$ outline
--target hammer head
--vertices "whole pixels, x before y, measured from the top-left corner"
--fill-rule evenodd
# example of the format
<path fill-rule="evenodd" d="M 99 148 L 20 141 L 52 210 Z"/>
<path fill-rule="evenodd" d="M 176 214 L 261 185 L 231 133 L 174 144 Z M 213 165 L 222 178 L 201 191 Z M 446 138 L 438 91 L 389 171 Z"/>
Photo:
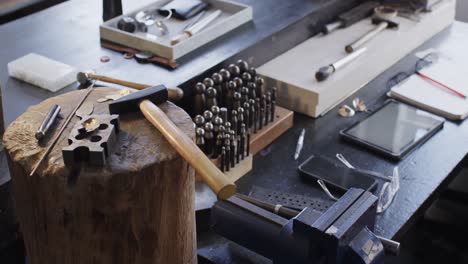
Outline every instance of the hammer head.
<path fill-rule="evenodd" d="M 375 25 L 377 25 L 381 23 L 386 22 L 387 24 L 387 28 L 398 28 L 399 26 L 400 25 L 396 22 L 392 21 L 388 19 L 386 19 L 379 17 L 373 17 L 372 19 L 372 23 Z"/>
<path fill-rule="evenodd" d="M 139 103 L 143 100 L 149 100 L 155 104 L 160 104 L 168 100 L 168 93 L 167 89 L 164 85 L 160 85 L 154 87 L 148 88 L 128 95 L 116 100 L 109 104 L 109 112 L 112 114 L 123 114 L 131 112 L 139 111 Z"/>
<path fill-rule="evenodd" d="M 88 76 L 89 72 L 79 72 L 78 74 L 77 72 L 77 77 L 76 77 L 78 82 L 83 85 L 87 84 L 89 80 Z"/>

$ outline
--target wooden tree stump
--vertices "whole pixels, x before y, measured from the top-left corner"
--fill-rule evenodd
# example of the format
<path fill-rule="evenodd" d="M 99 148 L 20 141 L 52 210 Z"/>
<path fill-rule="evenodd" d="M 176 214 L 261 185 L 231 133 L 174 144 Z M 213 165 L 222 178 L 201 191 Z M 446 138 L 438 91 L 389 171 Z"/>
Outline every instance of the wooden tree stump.
<path fill-rule="evenodd" d="M 51 106 L 56 103 L 62 107 L 62 115 L 67 117 L 85 91 L 74 91 L 47 100 L 30 108 L 10 125 L 4 134 L 4 144 L 9 156 L 15 204 L 28 255 L 32 264 L 91 264 L 186 263 L 196 263 L 196 244 L 194 202 L 194 172 L 154 127 L 139 112 L 120 116 L 120 131 L 117 143 L 104 168 L 85 166 L 71 170 L 64 165 L 61 149 L 66 145 L 70 131 L 79 118 L 75 116 L 53 150 L 34 176 L 29 176 L 33 166 L 50 141 L 50 137 L 40 146 L 33 135 Z M 193 138 L 194 132 L 191 119 L 183 110 L 169 102 L 160 106 L 175 124 Z M 108 103 L 97 103 L 97 99 L 109 94 L 115 94 L 117 90 L 109 88 L 96 88 L 85 101 L 95 103 L 93 115 L 108 113 Z M 64 120 L 55 123 L 54 134 Z"/>

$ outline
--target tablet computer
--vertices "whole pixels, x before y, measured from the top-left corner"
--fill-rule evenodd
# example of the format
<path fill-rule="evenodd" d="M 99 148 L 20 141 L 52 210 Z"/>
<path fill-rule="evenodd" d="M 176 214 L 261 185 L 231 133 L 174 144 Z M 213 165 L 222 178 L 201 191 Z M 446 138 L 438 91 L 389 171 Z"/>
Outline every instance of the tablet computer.
<path fill-rule="evenodd" d="M 423 143 L 437 132 L 443 128 L 444 119 L 424 111 L 402 103 L 397 102 L 394 100 L 390 100 L 365 119 L 352 125 L 352 126 L 344 130 L 340 131 L 340 135 L 346 139 L 363 146 L 378 152 L 394 159 L 400 159 L 407 154 L 417 146 Z"/>

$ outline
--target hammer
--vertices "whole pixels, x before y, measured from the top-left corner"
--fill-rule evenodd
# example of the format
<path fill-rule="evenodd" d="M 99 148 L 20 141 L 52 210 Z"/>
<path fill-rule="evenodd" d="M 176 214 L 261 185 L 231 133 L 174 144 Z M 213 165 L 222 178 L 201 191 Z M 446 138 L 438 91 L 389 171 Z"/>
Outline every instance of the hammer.
<path fill-rule="evenodd" d="M 207 184 L 216 194 L 219 199 L 223 200 L 228 198 L 236 192 L 236 187 L 210 160 L 186 134 L 177 127 L 157 105 L 168 101 L 168 89 L 163 85 L 145 89 L 131 94 L 114 101 L 109 106 L 109 110 L 111 114 L 123 114 L 140 110 L 149 122 L 153 124 L 162 134 L 183 158 L 188 162 L 203 179 Z"/>
<path fill-rule="evenodd" d="M 152 85 L 143 84 L 139 83 L 131 82 L 113 78 L 106 76 L 94 74 L 90 72 L 79 72 L 77 75 L 77 80 L 80 84 L 84 85 L 92 80 L 96 80 L 120 85 L 140 90 L 152 87 Z M 169 99 L 174 102 L 180 100 L 184 95 L 183 89 L 177 88 L 168 88 L 167 90 L 169 95 Z"/>
<path fill-rule="evenodd" d="M 396 16 L 397 12 L 395 9 L 387 7 L 380 7 L 375 9 L 375 17 L 372 18 L 372 24 L 377 25 L 376 27 L 367 33 L 356 41 L 346 46 L 345 49 L 347 53 L 351 53 L 366 43 L 371 40 L 381 32 L 388 28 L 392 28 L 397 29 L 399 26 L 399 24 L 391 20 L 390 19 Z"/>

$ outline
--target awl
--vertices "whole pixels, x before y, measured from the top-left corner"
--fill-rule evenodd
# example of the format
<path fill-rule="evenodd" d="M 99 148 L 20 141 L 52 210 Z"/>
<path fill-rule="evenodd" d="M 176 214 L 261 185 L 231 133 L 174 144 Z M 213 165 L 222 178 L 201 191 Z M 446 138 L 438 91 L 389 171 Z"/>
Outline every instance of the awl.
<path fill-rule="evenodd" d="M 217 10 L 212 13 L 193 25 L 189 27 L 182 33 L 176 36 L 171 39 L 171 45 L 175 45 L 181 42 L 182 41 L 187 39 L 191 37 L 203 29 L 222 14 L 221 10 Z"/>

